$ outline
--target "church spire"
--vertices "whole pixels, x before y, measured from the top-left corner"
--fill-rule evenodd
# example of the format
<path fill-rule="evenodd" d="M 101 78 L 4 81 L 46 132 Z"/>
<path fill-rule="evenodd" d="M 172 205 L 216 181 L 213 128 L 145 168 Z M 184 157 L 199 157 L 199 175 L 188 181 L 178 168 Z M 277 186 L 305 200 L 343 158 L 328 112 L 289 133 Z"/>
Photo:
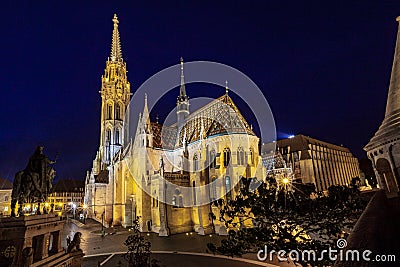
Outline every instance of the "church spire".
<path fill-rule="evenodd" d="M 112 36 L 111 54 L 110 56 L 112 61 L 122 61 L 122 53 L 121 48 L 120 37 L 118 29 L 118 25 L 119 21 L 117 16 L 115 13 L 114 16 L 112 20 L 114 24 L 114 26 Z"/>
<path fill-rule="evenodd" d="M 180 89 L 180 93 L 178 98 L 178 102 L 186 101 L 188 100 L 188 96 L 186 94 L 185 82 L 184 75 L 184 64 L 182 56 L 180 59 L 181 71 L 181 78 Z"/>
<path fill-rule="evenodd" d="M 182 56 L 180 60 L 181 74 L 181 80 L 180 91 L 179 95 L 177 99 L 177 118 L 178 128 L 181 128 L 189 114 L 189 98 L 186 94 L 185 82 L 184 75 L 184 66 L 183 59 Z"/>

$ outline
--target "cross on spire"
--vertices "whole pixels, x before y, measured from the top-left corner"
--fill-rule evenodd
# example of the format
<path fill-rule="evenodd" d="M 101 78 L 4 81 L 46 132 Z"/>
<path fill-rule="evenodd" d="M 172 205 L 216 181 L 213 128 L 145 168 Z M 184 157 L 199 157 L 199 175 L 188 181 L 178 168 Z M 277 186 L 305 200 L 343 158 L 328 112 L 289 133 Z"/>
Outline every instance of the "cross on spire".
<path fill-rule="evenodd" d="M 119 20 L 116 14 L 114 14 L 114 16 L 112 20 L 114 24 L 114 26 L 112 36 L 111 55 L 111 60 L 114 61 L 118 61 L 122 60 L 122 52 L 121 48 L 120 37 L 118 29 Z"/>

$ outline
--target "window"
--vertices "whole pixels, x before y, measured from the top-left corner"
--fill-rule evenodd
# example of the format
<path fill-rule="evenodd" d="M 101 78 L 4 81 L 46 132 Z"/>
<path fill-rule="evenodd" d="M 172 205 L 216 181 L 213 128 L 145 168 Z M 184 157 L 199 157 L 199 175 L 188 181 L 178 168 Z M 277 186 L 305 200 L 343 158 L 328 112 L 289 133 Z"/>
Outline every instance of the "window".
<path fill-rule="evenodd" d="M 120 144 L 120 130 L 118 129 L 117 128 L 116 133 L 115 142 L 116 144 Z"/>
<path fill-rule="evenodd" d="M 217 199 L 217 179 L 218 178 L 214 177 L 212 179 L 212 185 L 211 190 L 212 188 L 211 196 L 211 200 L 214 201 Z"/>
<path fill-rule="evenodd" d="M 111 141 L 111 131 L 112 130 L 108 129 L 106 135 L 106 142 L 109 141 Z"/>
<path fill-rule="evenodd" d="M 9 198 L 8 196 L 5 196 L 5 201 L 7 202 Z"/>
<path fill-rule="evenodd" d="M 178 205 L 179 207 L 183 207 L 183 197 L 181 194 L 178 198 Z"/>
<path fill-rule="evenodd" d="M 112 119 L 112 105 L 111 104 L 107 104 L 107 118 L 108 120 Z"/>
<path fill-rule="evenodd" d="M 224 151 L 224 155 L 223 159 L 224 167 L 227 167 L 229 165 L 231 158 L 231 152 L 229 148 L 225 148 Z"/>
<path fill-rule="evenodd" d="M 173 196 L 172 199 L 172 204 L 175 208 L 177 206 L 176 201 L 176 196 Z"/>
<path fill-rule="evenodd" d="M 253 148 L 250 148 L 250 164 L 253 165 L 254 163 L 254 155 Z"/>
<path fill-rule="evenodd" d="M 195 172 L 199 170 L 199 163 L 198 156 L 196 153 L 193 158 L 193 171 Z"/>
<path fill-rule="evenodd" d="M 245 154 L 243 148 L 244 147 L 238 147 L 237 154 L 237 161 L 238 165 L 243 165 L 241 166 L 245 165 Z"/>
<path fill-rule="evenodd" d="M 195 181 L 193 181 L 193 197 L 194 203 L 193 201 L 194 205 L 196 205 L 197 202 L 196 189 Z"/>
<path fill-rule="evenodd" d="M 227 200 L 230 200 L 231 198 L 231 181 L 229 176 L 226 176 L 225 178 L 225 182 L 226 196 Z"/>
<path fill-rule="evenodd" d="M 214 150 L 213 149 L 210 153 L 210 168 L 216 168 L 216 154 Z"/>
<path fill-rule="evenodd" d="M 121 119 L 121 106 L 122 105 L 118 104 L 116 106 L 116 119 L 119 120 Z"/>

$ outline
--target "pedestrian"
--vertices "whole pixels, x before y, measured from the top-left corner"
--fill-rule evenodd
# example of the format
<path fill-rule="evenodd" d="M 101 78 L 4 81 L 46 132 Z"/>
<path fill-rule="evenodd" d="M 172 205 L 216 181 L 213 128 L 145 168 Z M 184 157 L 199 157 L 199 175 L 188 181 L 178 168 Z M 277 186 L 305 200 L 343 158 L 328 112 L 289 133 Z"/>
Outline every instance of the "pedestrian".
<path fill-rule="evenodd" d="M 71 242 L 71 239 L 69 235 L 68 235 L 66 239 L 67 243 L 67 246 L 69 246 Z"/>

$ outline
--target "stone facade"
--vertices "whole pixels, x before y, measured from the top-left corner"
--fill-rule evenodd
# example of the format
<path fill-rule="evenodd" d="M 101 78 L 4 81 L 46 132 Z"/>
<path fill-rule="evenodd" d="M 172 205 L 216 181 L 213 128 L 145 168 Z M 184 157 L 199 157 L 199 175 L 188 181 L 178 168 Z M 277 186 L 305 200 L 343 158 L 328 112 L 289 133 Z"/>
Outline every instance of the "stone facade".
<path fill-rule="evenodd" d="M 5 179 L 0 178 L 0 217 L 5 216 L 10 216 L 11 212 L 11 201 L 12 187 L 13 187 L 11 182 Z"/>
<path fill-rule="evenodd" d="M 121 106 L 120 113 L 125 113 L 130 94 L 126 73 L 126 63 L 123 62 L 119 47 L 118 21 L 115 16 L 112 48 L 119 53 L 112 52 L 107 62 L 106 75 L 102 77 L 101 137 L 99 150 L 94 161 L 92 170 L 87 174 L 85 186 L 85 202 L 88 206 L 88 216 L 100 221 L 106 226 L 118 225 L 131 226 L 134 220 L 139 217 L 141 232 L 153 231 L 161 236 L 192 231 L 202 234 L 214 232 L 226 235 L 226 230 L 219 220 L 213 220 L 210 215 L 211 210 L 218 216 L 218 211 L 209 203 L 221 197 L 232 198 L 240 191 L 237 185 L 240 179 L 265 176 L 259 154 L 259 139 L 254 133 L 228 94 L 228 87 L 225 94 L 192 113 L 189 112 L 189 99 L 186 93 L 183 71 L 184 64 L 181 58 L 181 85 L 177 103 L 177 122 L 172 125 L 164 125 L 150 120 L 146 95 L 143 110 L 140 114 L 130 114 L 139 117 L 137 128 L 131 140 L 126 140 L 127 133 L 125 130 L 120 143 L 112 137 L 116 130 L 129 128 L 129 115 L 123 120 L 113 117 L 112 121 L 104 120 L 111 109 L 103 107 L 120 99 Z M 111 67 L 119 68 L 114 77 L 107 78 Z M 191 194 L 183 194 L 178 186 L 189 188 Z M 112 132 L 109 139 L 107 132 L 109 128 Z M 212 187 L 202 187 L 212 183 Z M 113 79 L 118 82 L 109 83 Z M 118 91 L 117 84 L 122 89 Z"/>
<path fill-rule="evenodd" d="M 367 145 L 363 148 L 367 153 L 368 158 L 372 161 L 374 170 L 378 181 L 379 187 L 383 189 L 387 192 L 388 197 L 394 197 L 398 195 L 400 182 L 400 25 L 399 27 L 397 37 L 388 95 L 384 120 L 378 130 Z M 400 16 L 396 20 L 400 23 Z"/>
<path fill-rule="evenodd" d="M 78 251 L 71 253 L 66 253 L 61 246 L 62 232 L 65 221 L 54 214 L 45 214 L 4 218 L 0 218 L 0 265 L 16 267 L 25 266 L 55 266 L 59 267 L 64 266 L 76 267 L 81 266 L 82 258 L 84 255 L 82 251 Z"/>
<path fill-rule="evenodd" d="M 302 135 L 297 135 L 293 137 L 276 141 L 276 149 L 283 157 L 286 162 L 292 167 L 294 174 L 294 179 L 301 180 L 302 183 L 313 183 L 318 191 L 325 191 L 332 185 L 347 185 L 351 183 L 352 178 L 360 177 L 360 173 L 358 164 L 358 160 L 354 157 L 349 149 L 345 147 L 335 145 L 306 136 Z M 264 162 L 269 161 L 266 158 Z"/>

